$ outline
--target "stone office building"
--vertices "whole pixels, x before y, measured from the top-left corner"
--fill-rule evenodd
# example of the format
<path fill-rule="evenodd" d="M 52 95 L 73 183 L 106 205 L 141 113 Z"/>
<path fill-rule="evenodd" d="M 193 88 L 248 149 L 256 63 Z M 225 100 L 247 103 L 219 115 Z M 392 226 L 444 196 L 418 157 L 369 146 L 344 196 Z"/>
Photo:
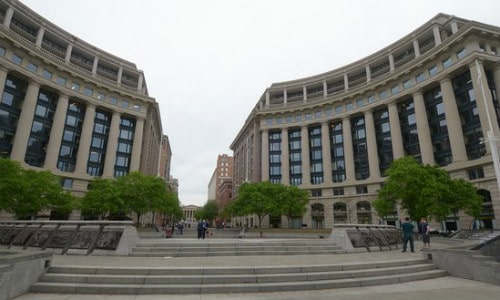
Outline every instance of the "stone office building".
<path fill-rule="evenodd" d="M 146 174 L 158 175 L 159 153 L 163 134 L 158 104 L 149 94 L 143 72 L 133 63 L 117 57 L 79 39 L 48 21 L 18 1 L 8 1 L 2 0 L 0 7 L 0 156 L 21 162 L 24 167 L 49 170 L 63 178 L 64 187 L 78 195 L 83 195 L 92 179 L 99 176 L 111 178 L 121 176 L 133 171 L 140 171 Z"/>
<path fill-rule="evenodd" d="M 487 139 L 489 131 L 495 137 L 499 137 L 500 49 L 500 28 L 440 13 L 423 25 L 394 43 L 369 56 L 335 70 L 313 76 L 285 82 L 274 83 L 264 92 L 231 145 L 234 155 L 234 188 L 246 181 L 255 182 L 263 180 L 297 186 L 310 192 L 311 198 L 306 215 L 287 224 L 285 218 L 273 215 L 266 221 L 270 226 L 297 227 L 304 224 L 310 228 L 330 228 L 336 223 L 381 223 L 372 203 L 385 179 L 383 175 L 393 160 L 405 156 L 413 156 L 422 163 L 441 166 L 454 178 L 463 178 L 473 183 L 484 198 L 483 211 L 478 221 L 461 214 L 452 216 L 441 224 L 443 229 L 464 229 L 474 226 L 500 229 L 500 197 L 490 146 L 480 141 Z M 406 215 L 398 206 L 389 223 L 393 224 Z M 252 216 L 245 219 L 247 226 L 253 226 L 257 223 Z"/>

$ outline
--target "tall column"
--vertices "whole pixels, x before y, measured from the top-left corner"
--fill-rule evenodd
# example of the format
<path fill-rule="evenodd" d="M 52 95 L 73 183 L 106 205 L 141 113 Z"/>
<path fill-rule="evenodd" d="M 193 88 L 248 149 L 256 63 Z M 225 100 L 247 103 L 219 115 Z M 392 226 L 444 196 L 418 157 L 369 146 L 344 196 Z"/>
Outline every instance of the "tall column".
<path fill-rule="evenodd" d="M 391 72 L 394 71 L 395 67 L 394 61 L 394 57 L 392 53 L 391 53 L 388 55 L 389 61 L 390 70 Z"/>
<path fill-rule="evenodd" d="M 332 177 L 331 154 L 331 150 L 329 132 L 329 123 L 327 122 L 322 122 L 321 125 L 321 135 L 322 151 L 324 182 L 330 185 L 333 181 Z"/>
<path fill-rule="evenodd" d="M 344 75 L 344 90 L 347 92 L 349 88 L 349 81 L 347 73 L 345 74 Z"/>
<path fill-rule="evenodd" d="M 89 155 L 92 137 L 93 128 L 95 116 L 95 111 L 96 107 L 92 104 L 88 104 L 86 107 L 85 115 L 82 127 L 81 135 L 78 150 L 76 164 L 75 169 L 75 173 L 86 174 Z"/>
<path fill-rule="evenodd" d="M 369 170 L 371 178 L 376 178 L 380 177 L 380 172 L 378 154 L 378 149 L 376 141 L 376 134 L 374 125 L 374 121 L 373 112 L 370 110 L 366 111 L 364 115 L 366 127 L 366 135 L 367 147 L 369 163 Z"/>
<path fill-rule="evenodd" d="M 283 92 L 284 97 L 283 98 L 284 106 L 288 105 L 287 104 L 288 96 L 286 88 Z"/>
<path fill-rule="evenodd" d="M 24 162 L 27 146 L 30 135 L 39 92 L 40 85 L 34 82 L 30 82 L 28 86 L 24 101 L 22 107 L 16 132 L 13 143 L 11 154 L 11 159 L 20 162 Z"/>
<path fill-rule="evenodd" d="M 420 51 L 420 47 L 419 44 L 418 39 L 414 39 L 416 40 L 413 40 L 413 47 L 414 49 L 415 57 L 419 57 L 421 55 Z"/>
<path fill-rule="evenodd" d="M 141 154 L 142 150 L 143 133 L 144 127 L 144 119 L 142 118 L 137 118 L 132 149 L 132 154 L 130 166 L 130 172 L 137 171 L 139 171 Z"/>
<path fill-rule="evenodd" d="M 270 94 L 268 90 L 265 94 L 265 107 L 269 107 L 270 105 Z"/>
<path fill-rule="evenodd" d="M 50 133 L 49 141 L 47 147 L 47 153 L 44 164 L 44 167 L 48 169 L 53 169 L 53 170 L 57 168 L 57 162 L 63 134 L 65 122 L 69 99 L 68 95 L 61 94 L 59 97 Z"/>
<path fill-rule="evenodd" d="M 355 179 L 354 157 L 353 152 L 353 143 L 352 139 L 350 119 L 345 117 L 342 121 L 344 148 L 345 169 L 346 173 L 346 181 L 354 181 Z"/>
<path fill-rule="evenodd" d="M 311 185 L 311 181 L 310 160 L 310 155 L 309 140 L 308 127 L 306 126 L 302 126 L 301 129 L 301 143 L 302 175 L 302 184 L 305 185 Z"/>
<path fill-rule="evenodd" d="M 107 177 L 110 178 L 114 177 L 114 168 L 116 160 L 116 155 L 117 147 L 119 132 L 120 119 L 121 117 L 119 112 L 113 112 L 109 134 L 107 144 L 105 160 L 103 173 L 103 177 Z"/>
<path fill-rule="evenodd" d="M 446 117 L 448 133 L 450 141 L 451 151 L 452 149 L 453 162 L 460 162 L 467 161 L 467 156 L 461 123 L 452 83 L 450 78 L 443 78 L 440 82 L 444 106 L 445 106 L 445 117 Z"/>
<path fill-rule="evenodd" d="M 441 44 L 442 40 L 441 42 L 440 30 L 438 26 L 436 25 L 435 27 L 434 25 L 433 32 L 435 44 L 436 46 L 440 44 Z"/>
<path fill-rule="evenodd" d="M 371 81 L 371 69 L 368 63 L 365 67 L 366 77 L 366 81 L 369 82 Z"/>
<path fill-rule="evenodd" d="M 137 89 L 140 93 L 141 92 L 143 87 L 144 76 L 141 72 L 139 75 Z"/>
<path fill-rule="evenodd" d="M 325 98 L 326 100 L 328 93 L 328 86 L 326 80 L 324 80 L 323 83 L 323 98 Z"/>
<path fill-rule="evenodd" d="M 45 29 L 44 28 L 40 28 L 37 33 L 36 42 L 35 44 L 37 48 L 40 48 L 42 43 L 45 31 Z"/>
<path fill-rule="evenodd" d="M 494 106 L 493 107 L 492 96 L 489 87 L 482 62 L 477 61 L 469 66 L 476 102 L 479 112 L 480 120 L 484 138 L 488 137 L 487 132 L 493 129 L 493 135 L 497 137 L 500 136 L 500 133 Z M 500 95 L 500 66 L 495 68 L 493 72 L 494 79 L 497 96 Z M 486 147 L 489 154 L 490 152 L 489 147 Z M 491 121 L 491 126 L 488 118 L 488 114 Z M 482 95 L 484 90 L 484 96 Z"/>
<path fill-rule="evenodd" d="M 10 25 L 14 11 L 12 7 L 8 7 L 5 13 L 4 21 L 3 22 L 3 26 L 7 28 L 10 28 Z"/>
<path fill-rule="evenodd" d="M 397 105 L 396 103 L 389 103 L 388 107 L 390 127 L 391 133 L 391 138 L 393 154 L 395 160 L 399 158 L 404 157 L 404 150 L 401 131 L 399 116 Z"/>
<path fill-rule="evenodd" d="M 66 54 L 65 59 L 66 63 L 69 63 L 71 58 L 72 50 L 73 47 L 72 44 L 68 44 L 66 51 Z"/>
<path fill-rule="evenodd" d="M 121 84 L 121 82 L 123 74 L 123 69 L 121 66 L 118 70 L 117 79 L 117 84 Z"/>
<path fill-rule="evenodd" d="M 262 159 L 261 157 L 262 164 L 262 168 L 261 172 L 262 176 L 262 181 L 268 181 L 269 179 L 269 134 L 268 130 L 262 130 L 261 138 L 262 144 Z"/>
<path fill-rule="evenodd" d="M 95 56 L 94 57 L 92 72 L 92 75 L 95 76 L 97 75 L 97 70 L 99 61 L 99 57 L 97 55 Z"/>
<path fill-rule="evenodd" d="M 303 88 L 303 102 L 306 103 L 307 101 L 307 88 L 305 85 Z"/>
<path fill-rule="evenodd" d="M 5 84 L 7 78 L 8 72 L 9 71 L 2 66 L 0 66 L 0 97 L 4 96 L 3 95 Z"/>
<path fill-rule="evenodd" d="M 415 111 L 417 123 L 417 127 L 421 157 L 422 163 L 427 164 L 434 165 L 435 163 L 433 151 L 432 142 L 425 104 L 422 92 L 417 92 L 413 94 L 413 99 L 415 107 Z"/>
<path fill-rule="evenodd" d="M 290 176 L 289 155 L 289 145 L 288 128 L 284 128 L 282 129 L 281 140 L 281 149 L 282 153 L 281 158 L 282 178 L 281 183 L 285 185 L 289 185 L 290 183 Z"/>

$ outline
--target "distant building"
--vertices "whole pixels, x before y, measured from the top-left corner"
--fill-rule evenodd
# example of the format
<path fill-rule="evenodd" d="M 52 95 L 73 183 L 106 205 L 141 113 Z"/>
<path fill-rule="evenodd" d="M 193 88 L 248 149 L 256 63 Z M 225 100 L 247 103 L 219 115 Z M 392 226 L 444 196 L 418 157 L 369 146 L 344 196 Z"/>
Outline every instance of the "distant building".
<path fill-rule="evenodd" d="M 183 212 L 184 218 L 184 223 L 185 221 L 187 227 L 191 227 L 194 228 L 196 227 L 199 220 L 196 219 L 195 215 L 197 211 L 201 209 L 201 207 L 200 206 L 190 205 L 184 205 L 186 206 L 181 206 L 181 208 Z"/>
<path fill-rule="evenodd" d="M 231 145 L 234 154 L 234 196 L 243 182 L 267 181 L 296 186 L 309 192 L 311 199 L 304 217 L 295 219 L 288 225 L 286 218 L 281 217 L 282 227 L 331 228 L 336 223 L 378 223 L 382 221 L 373 208 L 373 201 L 385 180 L 384 173 L 393 160 L 405 156 L 413 156 L 422 163 L 440 166 L 454 178 L 461 178 L 473 183 L 484 198 L 483 210 L 480 218 L 474 220 L 465 214 L 451 215 L 440 224 L 442 230 L 466 229 L 475 227 L 500 228 L 500 195 L 490 146 L 482 142 L 490 131 L 497 140 L 500 136 L 499 124 L 500 72 L 500 28 L 444 14 L 439 14 L 425 24 L 392 44 L 364 58 L 337 69 L 313 76 L 284 82 L 274 83 L 264 92 Z M 407 213 L 397 206 L 388 223 L 394 224 Z M 248 216 L 245 226 L 253 227 L 256 223 L 256 217 Z"/>

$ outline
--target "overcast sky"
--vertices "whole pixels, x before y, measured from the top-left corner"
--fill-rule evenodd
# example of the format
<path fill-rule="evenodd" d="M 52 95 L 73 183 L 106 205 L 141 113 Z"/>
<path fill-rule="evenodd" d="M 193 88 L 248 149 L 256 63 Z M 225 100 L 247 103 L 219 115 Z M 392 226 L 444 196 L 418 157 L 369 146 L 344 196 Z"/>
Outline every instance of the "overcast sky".
<path fill-rule="evenodd" d="M 203 205 L 207 200 L 207 185 L 216 166 L 218 154 L 233 154 L 229 147 L 247 117 L 267 87 L 273 83 L 310 76 L 338 68 L 376 52 L 401 38 L 425 23 L 440 12 L 500 27 L 500 1 L 428 0 L 410 1 L 296 0 L 201 0 L 197 1 L 183 0 L 21 0 L 29 7 L 68 32 L 105 51 L 135 63 L 144 73 L 150 96 L 159 103 L 164 133 L 169 136 L 172 152 L 171 174 L 179 180 L 179 198 L 182 204 Z"/>

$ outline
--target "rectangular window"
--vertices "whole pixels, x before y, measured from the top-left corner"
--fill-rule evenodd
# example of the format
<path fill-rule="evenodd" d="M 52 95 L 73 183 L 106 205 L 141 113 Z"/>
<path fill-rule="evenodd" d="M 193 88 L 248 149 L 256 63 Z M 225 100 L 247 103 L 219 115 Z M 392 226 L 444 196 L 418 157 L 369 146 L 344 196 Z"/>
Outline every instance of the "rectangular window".
<path fill-rule="evenodd" d="M 295 118 L 296 123 L 297 122 L 301 122 L 302 120 L 302 115 L 296 115 Z"/>
<path fill-rule="evenodd" d="M 393 86 L 391 89 L 392 96 L 393 95 L 395 95 L 399 93 L 399 86 Z"/>
<path fill-rule="evenodd" d="M 315 190 L 311 190 L 311 196 L 314 197 L 321 197 L 322 195 L 322 190 L 318 189 L 313 189 Z"/>
<path fill-rule="evenodd" d="M 73 179 L 68 178 L 65 178 L 61 179 L 61 186 L 64 188 L 72 188 L 73 184 Z"/>
<path fill-rule="evenodd" d="M 382 91 L 379 93 L 379 98 L 380 100 L 384 99 L 388 97 L 388 94 L 386 90 Z"/>
<path fill-rule="evenodd" d="M 0 48 L 0 56 L 5 56 L 6 50 L 5 48 L 1 47 Z"/>
<path fill-rule="evenodd" d="M 343 110 L 342 106 L 336 106 L 335 109 L 335 113 L 338 114 L 343 112 Z"/>
<path fill-rule="evenodd" d="M 118 99 L 115 97 L 110 97 L 110 101 L 111 103 L 116 105 L 118 103 Z"/>
<path fill-rule="evenodd" d="M 424 73 L 421 73 L 417 75 L 416 78 L 416 82 L 419 83 L 425 80 L 425 76 Z"/>
<path fill-rule="evenodd" d="M 364 106 L 365 102 L 364 103 L 364 99 L 361 99 L 357 100 L 357 107 L 361 107 Z"/>
<path fill-rule="evenodd" d="M 22 57 L 19 56 L 15 54 L 12 54 L 11 59 L 11 61 L 18 65 L 21 65 L 22 61 Z"/>
<path fill-rule="evenodd" d="M 52 72 L 48 71 L 49 70 L 44 70 L 42 76 L 47 79 L 52 80 L 52 76 L 53 76 Z"/>
<path fill-rule="evenodd" d="M 356 186 L 356 190 L 357 194 L 367 194 L 368 192 L 368 187 L 365 185 L 359 185 L 361 186 Z"/>
<path fill-rule="evenodd" d="M 470 169 L 466 172 L 468 172 L 469 179 L 472 180 L 483 178 L 484 178 L 484 171 L 482 167 L 477 168 L 471 169 Z"/>
<path fill-rule="evenodd" d="M 442 61 L 443 67 L 443 68 L 447 68 L 452 65 L 452 61 L 451 57 L 448 57 L 448 58 Z"/>
<path fill-rule="evenodd" d="M 438 68 L 436 65 L 430 68 L 429 68 L 428 72 L 429 71 L 430 76 L 433 76 L 438 73 Z"/>
<path fill-rule="evenodd" d="M 333 194 L 336 196 L 344 195 L 344 189 L 341 187 L 337 187 L 339 188 L 333 188 Z"/>
<path fill-rule="evenodd" d="M 89 87 L 85 87 L 83 93 L 84 91 L 84 94 L 91 97 L 93 94 L 93 89 Z"/>
<path fill-rule="evenodd" d="M 409 79 L 403 82 L 403 88 L 406 89 L 410 88 L 412 85 L 412 81 Z"/>
<path fill-rule="evenodd" d="M 97 99 L 103 101 L 107 98 L 106 97 L 103 93 L 98 93 L 97 95 Z"/>
<path fill-rule="evenodd" d="M 374 95 L 369 95 L 367 98 L 368 103 L 370 103 L 370 104 L 375 102 L 375 98 Z"/>
<path fill-rule="evenodd" d="M 67 79 L 59 76 L 57 79 L 56 83 L 57 81 L 57 85 L 58 84 L 62 86 L 66 86 Z"/>
<path fill-rule="evenodd" d="M 463 48 L 457 52 L 457 57 L 459 60 L 465 57 L 467 54 L 466 48 Z"/>
<path fill-rule="evenodd" d="M 266 125 L 272 125 L 273 123 L 273 118 L 267 118 L 266 121 Z"/>
<path fill-rule="evenodd" d="M 352 111 L 354 107 L 352 102 L 348 102 L 350 103 L 346 103 L 346 111 Z"/>
<path fill-rule="evenodd" d="M 37 65 L 30 62 L 29 62 L 27 66 L 28 71 L 35 73 L 37 72 L 38 67 Z"/>
<path fill-rule="evenodd" d="M 71 89 L 77 91 L 80 89 L 80 84 L 75 82 L 73 82 L 72 85 Z"/>

